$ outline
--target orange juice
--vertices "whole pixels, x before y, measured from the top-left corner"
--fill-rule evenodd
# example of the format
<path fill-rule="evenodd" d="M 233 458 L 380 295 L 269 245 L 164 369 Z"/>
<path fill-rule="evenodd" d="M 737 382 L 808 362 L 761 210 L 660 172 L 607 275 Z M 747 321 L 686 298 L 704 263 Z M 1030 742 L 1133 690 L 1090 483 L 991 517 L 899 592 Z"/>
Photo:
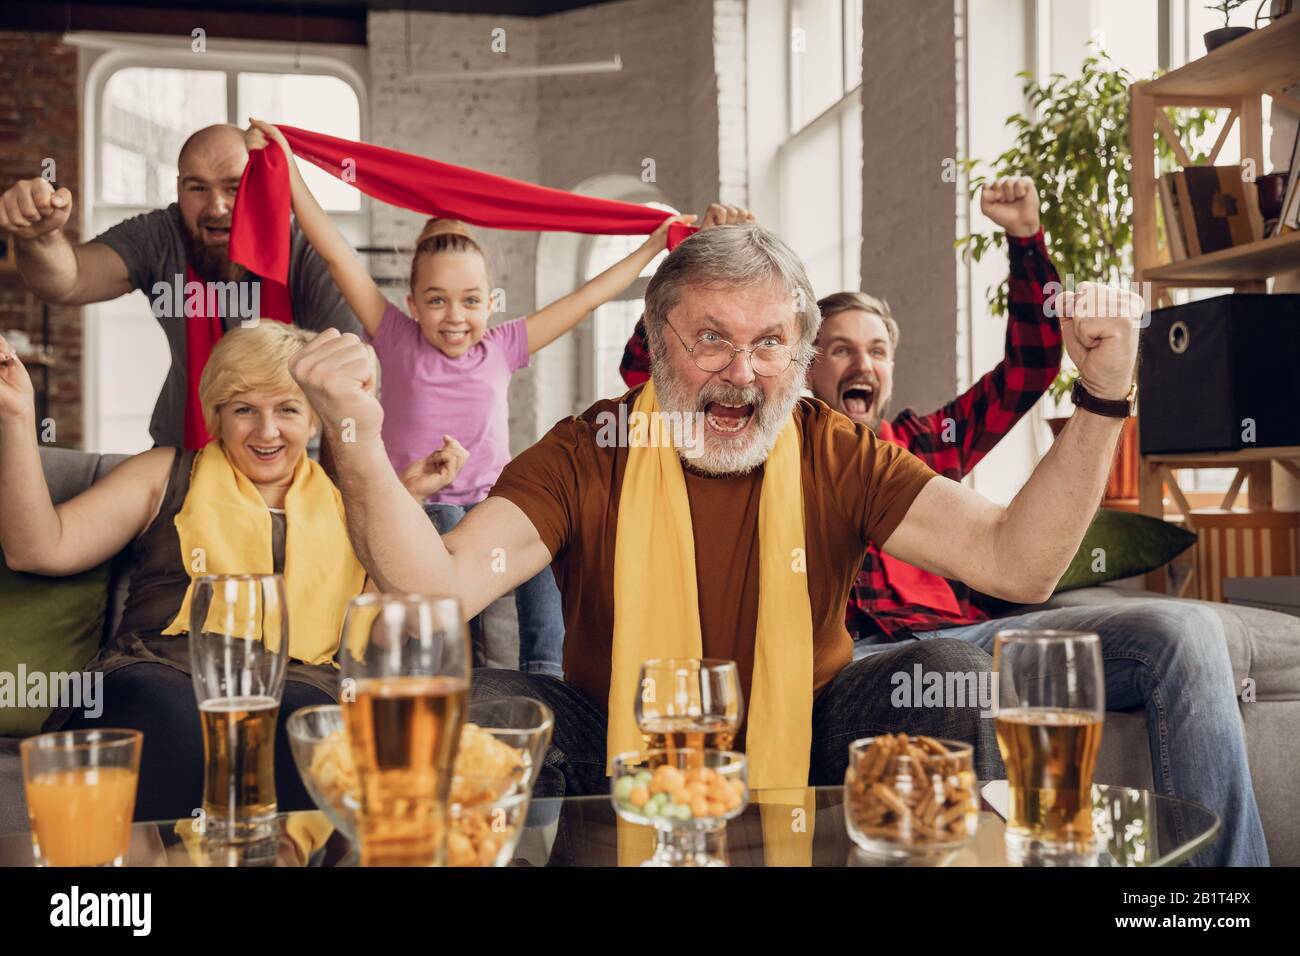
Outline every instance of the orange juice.
<path fill-rule="evenodd" d="M 40 859 L 50 866 L 94 866 L 107 865 L 127 854 L 137 786 L 137 772 L 125 767 L 92 767 L 39 773 L 26 782 L 26 794 L 32 830 Z"/>

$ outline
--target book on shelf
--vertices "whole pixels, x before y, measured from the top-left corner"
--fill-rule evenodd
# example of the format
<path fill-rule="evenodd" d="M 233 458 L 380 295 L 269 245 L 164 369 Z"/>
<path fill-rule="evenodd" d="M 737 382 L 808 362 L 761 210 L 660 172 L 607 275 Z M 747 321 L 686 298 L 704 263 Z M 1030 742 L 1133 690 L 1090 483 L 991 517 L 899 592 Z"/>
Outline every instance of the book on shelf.
<path fill-rule="evenodd" d="M 1225 166 L 1191 166 L 1172 173 L 1175 203 L 1182 223 L 1188 255 L 1195 257 L 1252 242 L 1260 236 L 1261 228 L 1253 194 L 1248 196 L 1241 165 Z"/>
<path fill-rule="evenodd" d="M 1167 246 L 1169 250 L 1171 261 L 1178 262 L 1188 258 L 1188 251 L 1177 191 L 1174 186 L 1172 174 L 1165 174 L 1158 178 L 1158 189 L 1165 230 Z"/>

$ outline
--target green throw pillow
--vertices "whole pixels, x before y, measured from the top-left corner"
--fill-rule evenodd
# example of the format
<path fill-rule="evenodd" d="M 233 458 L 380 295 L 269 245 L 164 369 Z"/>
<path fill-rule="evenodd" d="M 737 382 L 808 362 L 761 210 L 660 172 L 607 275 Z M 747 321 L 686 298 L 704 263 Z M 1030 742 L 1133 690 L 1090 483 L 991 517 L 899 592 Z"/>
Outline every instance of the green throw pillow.
<path fill-rule="evenodd" d="M 1095 585 L 1148 572 L 1162 567 L 1197 541 L 1196 535 L 1180 527 L 1146 515 L 1101 508 L 1090 526 L 1076 554 L 1054 590 L 1059 592 Z"/>
<path fill-rule="evenodd" d="M 48 577 L 11 571 L 0 559 L 0 736 L 27 736 L 38 732 L 54 707 L 34 705 L 42 693 L 47 704 L 51 698 L 51 674 L 68 674 L 78 672 L 99 650 L 108 600 L 109 564 L 69 577 Z"/>

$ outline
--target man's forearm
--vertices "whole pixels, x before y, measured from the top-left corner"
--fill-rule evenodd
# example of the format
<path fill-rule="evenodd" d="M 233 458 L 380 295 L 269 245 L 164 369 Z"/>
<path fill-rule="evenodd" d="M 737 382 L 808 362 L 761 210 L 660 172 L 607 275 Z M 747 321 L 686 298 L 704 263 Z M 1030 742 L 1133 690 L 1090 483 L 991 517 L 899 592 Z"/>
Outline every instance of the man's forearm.
<path fill-rule="evenodd" d="M 1008 574 L 1008 580 L 1028 576 L 1037 580 L 1045 600 L 1067 567 L 1094 516 L 1104 492 L 1124 419 L 1100 416 L 1078 409 L 1007 509 L 994 534 L 991 552 L 1000 577 Z"/>
<path fill-rule="evenodd" d="M 17 265 L 24 281 L 38 298 L 52 304 L 66 304 L 72 297 L 78 283 L 79 265 L 75 250 L 62 230 L 56 230 L 34 239 L 18 239 L 15 244 Z"/>
<path fill-rule="evenodd" d="M 376 441 L 349 443 L 332 436 L 329 441 L 338 475 L 337 481 L 345 499 L 347 524 L 354 551 L 370 575 L 383 590 L 418 593 L 447 593 L 449 584 L 455 581 L 452 558 L 436 529 L 419 504 L 405 489 L 387 457 L 382 442 Z"/>

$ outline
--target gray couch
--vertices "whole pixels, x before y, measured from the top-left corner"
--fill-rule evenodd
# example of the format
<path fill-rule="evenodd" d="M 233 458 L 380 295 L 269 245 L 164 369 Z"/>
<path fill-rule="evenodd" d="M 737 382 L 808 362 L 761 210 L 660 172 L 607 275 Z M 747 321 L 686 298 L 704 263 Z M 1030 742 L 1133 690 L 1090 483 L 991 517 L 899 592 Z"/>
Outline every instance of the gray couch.
<path fill-rule="evenodd" d="M 1264 610 L 1221 604 L 1210 604 L 1224 622 L 1237 686 L 1246 676 L 1255 679 L 1257 701 L 1242 704 L 1252 776 L 1274 865 L 1300 865 L 1300 789 L 1293 778 L 1300 763 L 1300 619 Z M 1109 712 L 1096 779 L 1100 782 L 1149 788 L 1151 784 L 1150 758 L 1144 714 Z M 40 450 L 51 493 L 57 503 L 76 494 L 121 461 L 123 456 L 105 456 L 55 449 Z M 16 740 L 0 737 L 0 834 L 27 828 Z M 1154 595 L 1109 585 L 1059 594 L 1046 606 L 1061 606 L 1130 600 Z M 108 628 L 116 622 L 125 592 L 126 568 L 116 568 L 113 580 Z"/>

